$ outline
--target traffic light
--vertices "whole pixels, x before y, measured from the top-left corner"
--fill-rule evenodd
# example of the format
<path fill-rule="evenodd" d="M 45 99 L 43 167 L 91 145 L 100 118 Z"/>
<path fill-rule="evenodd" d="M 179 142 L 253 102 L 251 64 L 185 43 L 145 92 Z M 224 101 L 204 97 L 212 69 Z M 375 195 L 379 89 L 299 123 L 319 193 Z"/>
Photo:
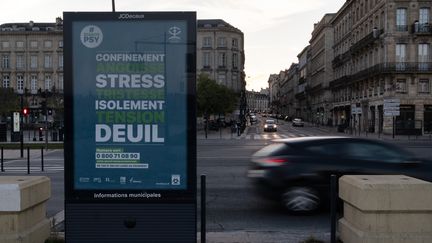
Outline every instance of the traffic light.
<path fill-rule="evenodd" d="M 29 109 L 27 108 L 23 108 L 22 114 L 24 115 L 22 116 L 28 116 L 29 114 Z"/>

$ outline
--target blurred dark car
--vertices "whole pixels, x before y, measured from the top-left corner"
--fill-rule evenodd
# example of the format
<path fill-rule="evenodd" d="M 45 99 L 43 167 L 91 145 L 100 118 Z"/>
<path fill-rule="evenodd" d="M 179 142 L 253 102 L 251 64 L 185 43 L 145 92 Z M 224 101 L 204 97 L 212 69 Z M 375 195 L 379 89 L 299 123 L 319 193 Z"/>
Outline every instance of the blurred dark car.
<path fill-rule="evenodd" d="M 416 158 L 410 153 L 394 145 L 375 140 L 347 137 L 338 137 L 306 137 L 275 140 L 273 144 L 268 145 L 254 154 L 252 158 L 252 165 L 248 173 L 260 195 L 282 203 L 289 211 L 302 213 L 315 211 L 328 205 L 330 190 L 330 177 L 333 173 L 339 177 L 343 175 L 377 175 L 386 174 L 405 175 L 432 182 L 432 161 Z"/>
<path fill-rule="evenodd" d="M 266 119 L 264 126 L 264 132 L 269 132 L 273 131 L 276 132 L 277 130 L 277 125 L 276 125 L 274 120 L 269 120 L 271 119 L 267 120 Z"/>

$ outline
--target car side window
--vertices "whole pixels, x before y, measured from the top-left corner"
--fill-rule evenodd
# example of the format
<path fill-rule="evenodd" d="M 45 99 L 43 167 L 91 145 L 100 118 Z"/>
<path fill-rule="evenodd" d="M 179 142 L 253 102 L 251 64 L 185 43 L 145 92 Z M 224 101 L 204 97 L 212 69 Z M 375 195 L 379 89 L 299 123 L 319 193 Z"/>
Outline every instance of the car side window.
<path fill-rule="evenodd" d="M 344 147 L 346 153 L 349 157 L 364 160 L 377 161 L 393 163 L 397 163 L 402 161 L 406 159 L 404 154 L 399 152 L 395 148 L 389 147 L 379 144 L 366 143 L 358 142 L 352 142 L 354 143 L 345 144 L 345 149 Z"/>
<path fill-rule="evenodd" d="M 329 156 L 336 156 L 340 155 L 341 150 L 340 148 L 340 144 L 334 143 L 331 143 L 327 144 L 321 144 L 311 145 L 304 148 L 305 151 L 315 153 L 324 155 Z"/>

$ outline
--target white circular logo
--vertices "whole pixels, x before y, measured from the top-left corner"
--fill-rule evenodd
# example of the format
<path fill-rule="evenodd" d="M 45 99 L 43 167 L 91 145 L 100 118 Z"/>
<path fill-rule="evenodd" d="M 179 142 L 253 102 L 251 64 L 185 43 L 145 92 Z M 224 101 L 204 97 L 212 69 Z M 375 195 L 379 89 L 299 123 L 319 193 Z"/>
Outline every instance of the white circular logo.
<path fill-rule="evenodd" d="M 98 26 L 92 25 L 88 25 L 82 29 L 80 36 L 81 41 L 83 45 L 89 48 L 95 48 L 99 46 L 102 42 L 103 38 L 103 34 L 101 30 Z"/>

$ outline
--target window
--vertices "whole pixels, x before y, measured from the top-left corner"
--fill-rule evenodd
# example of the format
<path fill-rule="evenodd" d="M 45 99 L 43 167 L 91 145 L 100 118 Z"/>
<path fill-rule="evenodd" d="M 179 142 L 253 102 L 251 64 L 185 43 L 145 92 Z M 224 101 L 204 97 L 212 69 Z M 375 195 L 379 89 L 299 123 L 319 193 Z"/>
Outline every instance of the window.
<path fill-rule="evenodd" d="M 64 87 L 64 78 L 62 74 L 59 74 L 59 90 L 62 91 L 63 91 Z"/>
<path fill-rule="evenodd" d="M 47 40 L 45 41 L 44 42 L 44 47 L 47 48 L 52 48 L 52 41 L 48 40 Z"/>
<path fill-rule="evenodd" d="M 380 95 L 383 95 L 385 90 L 385 83 L 384 79 L 380 79 L 379 83 L 380 83 L 379 85 Z"/>
<path fill-rule="evenodd" d="M 204 52 L 203 55 L 203 66 L 204 68 L 208 68 L 212 65 L 211 64 L 210 52 Z"/>
<path fill-rule="evenodd" d="M 227 46 L 226 39 L 225 37 L 219 37 L 218 40 L 218 47 L 225 47 Z"/>
<path fill-rule="evenodd" d="M 23 75 L 19 74 L 18 76 L 17 74 L 17 90 L 22 93 L 24 89 L 24 79 Z"/>
<path fill-rule="evenodd" d="M 340 151 L 341 145 L 342 144 L 334 143 L 329 143 L 327 144 L 313 145 L 305 147 L 304 150 L 314 153 L 320 154 L 324 156 L 340 156 L 341 150 Z"/>
<path fill-rule="evenodd" d="M 16 47 L 19 48 L 23 48 L 24 46 L 24 42 L 22 41 L 17 41 L 16 43 Z"/>
<path fill-rule="evenodd" d="M 418 54 L 419 70 L 428 70 L 429 52 L 429 44 L 419 44 L 418 47 Z"/>
<path fill-rule="evenodd" d="M 16 58 L 16 68 L 19 69 L 23 69 L 24 67 L 24 56 L 22 55 L 17 55 Z"/>
<path fill-rule="evenodd" d="M 44 68 L 51 68 L 52 66 L 52 56 L 50 55 L 45 55 L 44 58 Z"/>
<path fill-rule="evenodd" d="M 9 88 L 10 86 L 10 76 L 8 75 L 3 75 L 3 88 Z"/>
<path fill-rule="evenodd" d="M 399 70 L 403 70 L 405 69 L 406 55 L 406 44 L 396 44 L 396 69 Z"/>
<path fill-rule="evenodd" d="M 240 89 L 240 81 L 238 79 L 238 75 L 235 73 L 232 74 L 232 79 L 233 87 L 235 91 L 240 91 L 241 87 Z"/>
<path fill-rule="evenodd" d="M 226 74 L 222 73 L 224 74 L 218 74 L 218 80 L 217 80 L 219 84 L 221 84 L 225 85 L 226 81 Z"/>
<path fill-rule="evenodd" d="M 430 88 L 429 79 L 420 79 L 418 83 L 418 93 L 430 93 Z"/>
<path fill-rule="evenodd" d="M 59 48 L 63 48 L 63 42 L 61 39 L 58 43 Z"/>
<path fill-rule="evenodd" d="M 51 82 L 52 84 L 51 76 L 50 74 L 46 74 L 45 77 L 45 90 L 50 90 L 52 85 Z"/>
<path fill-rule="evenodd" d="M 399 93 L 407 93 L 407 84 L 405 79 L 398 79 L 396 82 L 396 92 Z"/>
<path fill-rule="evenodd" d="M 5 48 L 9 48 L 9 46 L 10 46 L 8 41 L 3 41 L 2 44 L 2 48 L 7 49 Z"/>
<path fill-rule="evenodd" d="M 61 53 L 58 57 L 58 66 L 61 70 L 63 67 L 63 56 Z"/>
<path fill-rule="evenodd" d="M 9 55 L 3 55 L 2 58 L 2 65 L 1 65 L 3 69 L 9 69 L 10 67 L 10 60 Z"/>
<path fill-rule="evenodd" d="M 36 74 L 32 74 L 31 77 L 31 91 L 32 93 L 36 93 L 37 87 L 37 76 Z"/>
<path fill-rule="evenodd" d="M 408 30 L 407 21 L 407 9 L 405 8 L 398 8 L 396 12 L 396 31 L 406 31 Z"/>
<path fill-rule="evenodd" d="M 419 13 L 419 24 L 421 25 L 430 23 L 429 22 L 429 13 L 430 9 L 428 8 L 420 8 Z"/>
<path fill-rule="evenodd" d="M 234 38 L 233 40 L 232 38 L 232 47 L 233 49 L 237 49 L 238 47 L 238 39 Z"/>
<path fill-rule="evenodd" d="M 361 160 L 372 161 L 377 161 L 390 163 L 401 162 L 409 159 L 410 155 L 405 153 L 399 149 L 391 146 L 387 146 L 379 144 L 368 143 L 358 142 L 352 142 L 350 143 L 346 143 L 342 145 L 343 149 L 339 149 L 342 151 L 350 158 Z"/>
<path fill-rule="evenodd" d="M 233 53 L 232 58 L 232 65 L 233 69 L 237 69 L 238 67 L 238 55 L 237 53 Z"/>
<path fill-rule="evenodd" d="M 203 47 L 210 47 L 208 48 L 212 47 L 212 41 L 211 37 L 204 37 L 203 40 Z"/>
<path fill-rule="evenodd" d="M 33 48 L 37 48 L 38 46 L 38 42 L 36 41 L 31 41 L 30 43 L 30 47 Z"/>
<path fill-rule="evenodd" d="M 226 53 L 219 53 L 219 55 L 218 62 L 219 60 L 218 66 L 221 68 L 226 68 Z"/>
<path fill-rule="evenodd" d="M 30 60 L 30 68 L 35 69 L 38 67 L 38 56 L 34 55 L 31 55 Z"/>

